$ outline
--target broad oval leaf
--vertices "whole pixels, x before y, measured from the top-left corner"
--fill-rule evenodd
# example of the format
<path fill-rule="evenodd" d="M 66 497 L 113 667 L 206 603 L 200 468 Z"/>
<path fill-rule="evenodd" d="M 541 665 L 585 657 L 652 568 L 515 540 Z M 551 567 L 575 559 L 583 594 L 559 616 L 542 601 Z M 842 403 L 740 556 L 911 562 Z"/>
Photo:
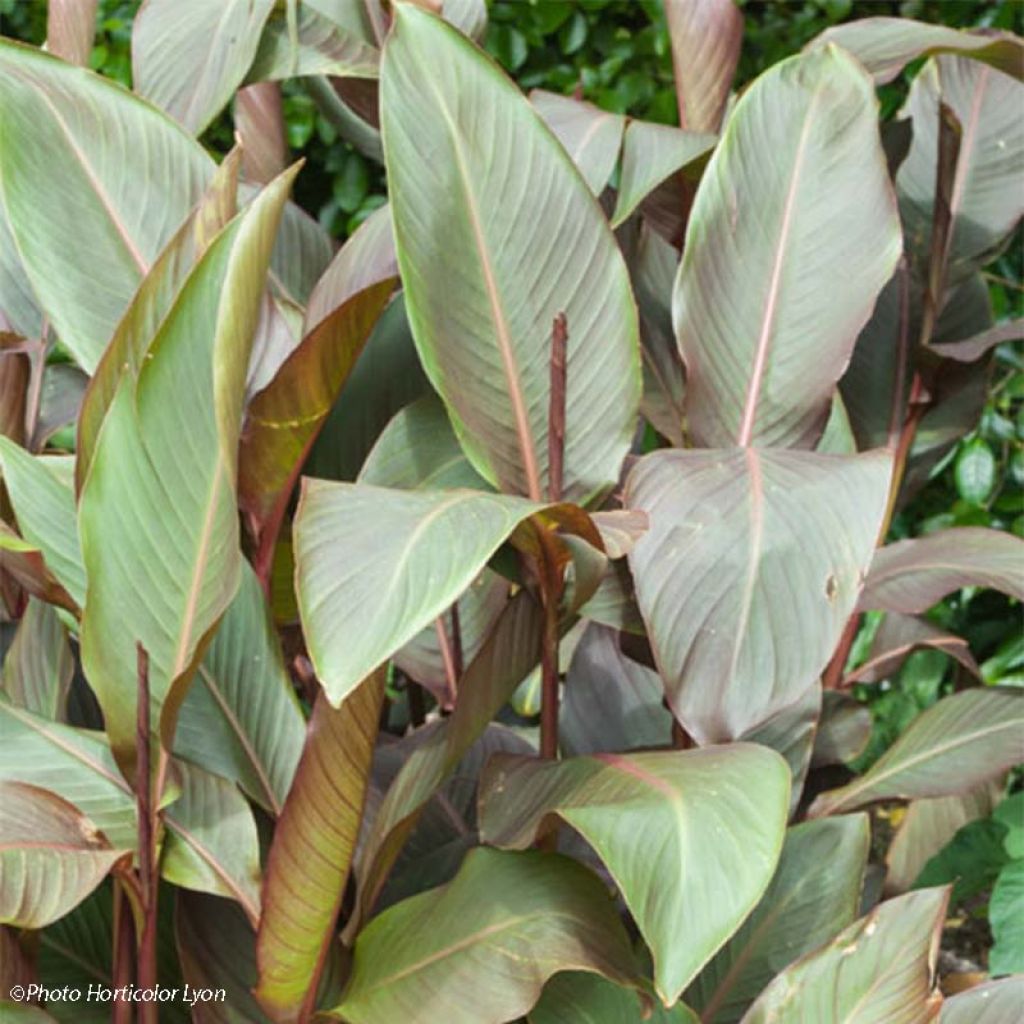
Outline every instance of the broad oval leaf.
<path fill-rule="evenodd" d="M 598 205 L 564 151 L 520 93 L 479 50 L 443 22 L 412 4 L 398 5 L 381 66 L 382 129 L 398 255 L 413 333 L 428 376 L 448 406 L 458 437 L 478 471 L 493 484 L 539 501 L 547 492 L 547 425 L 550 390 L 549 358 L 553 317 L 564 312 L 568 327 L 564 497 L 582 501 L 607 491 L 616 481 L 634 429 L 641 384 L 636 316 L 623 259 Z M 458 308 L 448 300 L 454 287 L 460 295 Z"/>
<path fill-rule="evenodd" d="M 848 363 L 855 338 L 870 316 L 878 293 L 892 273 L 901 250 L 900 225 L 878 133 L 877 104 L 871 80 L 850 57 L 834 47 L 821 52 L 785 60 L 759 77 L 737 104 L 700 184 L 690 220 L 673 303 L 675 329 L 687 369 L 688 425 L 697 444 L 709 447 L 752 444 L 812 448 L 825 424 L 835 384 Z M 848 272 L 853 262 L 859 267 L 855 279 Z M 837 208 L 837 193 L 848 198 Z"/>
<path fill-rule="evenodd" d="M 777 870 L 766 893 L 749 917 L 704 970 L 686 993 L 686 1001 L 700 1012 L 703 1024 L 730 1024 L 740 1019 L 748 1006 L 774 977 L 800 956 L 828 941 L 856 918 L 871 836 L 867 816 L 862 814 L 797 825 L 788 830 Z"/>
<path fill-rule="evenodd" d="M 166 111 L 194 135 L 200 135 L 225 106 L 244 79 L 257 51 L 264 25 L 274 5 L 274 0 L 221 0 L 216 4 L 204 0 L 146 0 L 134 18 L 132 34 L 132 69 L 135 91 Z"/>
<path fill-rule="evenodd" d="M 600 973 L 624 985 L 635 984 L 636 968 L 630 944 L 610 897 L 599 880 L 578 863 L 556 854 L 510 853 L 478 848 L 468 854 L 456 878 L 446 886 L 419 894 L 388 909 L 372 921 L 356 939 L 352 973 L 336 1012 L 354 1024 L 377 1024 L 404 1019 L 446 1021 L 450 1024 L 501 1024 L 527 1012 L 537 1000 L 548 977 L 561 970 L 585 970 Z M 495 890 L 502 893 L 502 900 L 492 899 Z"/>
<path fill-rule="evenodd" d="M 922 56 L 944 53 L 961 54 L 986 63 L 1018 79 L 1024 79 L 1024 42 L 1010 33 L 987 30 L 980 32 L 963 31 L 945 25 L 929 24 L 909 19 L 879 17 L 860 19 L 846 24 L 830 27 L 808 44 L 809 49 L 823 48 L 830 43 L 840 46 L 854 55 L 874 77 L 878 84 L 883 84 L 895 78 L 906 64 Z"/>
<path fill-rule="evenodd" d="M 823 670 L 854 607 L 881 523 L 889 484 L 889 457 L 882 452 L 850 457 L 750 449 L 655 452 L 638 462 L 627 480 L 625 505 L 647 511 L 651 525 L 629 556 L 639 604 L 670 705 L 687 730 L 701 743 L 733 740 L 801 697 Z"/>
<path fill-rule="evenodd" d="M 151 695 L 168 746 L 176 712 L 203 642 L 235 596 L 242 568 L 234 485 L 244 383 L 263 284 L 280 216 L 294 170 L 278 178 L 216 238 L 199 261 L 152 341 L 137 377 L 123 376 L 105 419 L 79 503 L 79 531 L 88 584 L 82 627 L 82 665 L 100 703 L 115 755 L 132 775 L 137 685 L 136 642 L 149 652 Z M 175 516 L 165 514 L 171 501 Z"/>
<path fill-rule="evenodd" d="M 112 82 L 32 48 L 0 42 L 0 104 L 5 112 L 0 138 L 0 186 L 14 238 L 32 288 L 63 342 L 85 371 L 92 371 L 141 278 L 202 194 L 213 167 L 210 157 L 177 125 Z M 82 250 L 103 253 L 101 278 L 97 276 L 96 259 L 82 259 Z"/>
<path fill-rule="evenodd" d="M 809 1020 L 819 1024 L 926 1024 L 935 1017 L 942 998 L 933 988 L 936 957 L 948 896 L 948 889 L 925 889 L 883 903 L 849 927 L 828 945 L 798 961 L 776 977 L 742 1019 L 743 1024 L 800 1024 Z"/>
<path fill-rule="evenodd" d="M 923 537 L 895 542 L 880 549 L 874 557 L 859 603 L 860 610 L 880 609 L 907 614 L 914 614 L 926 611 L 952 591 L 969 586 L 992 588 L 1024 601 L 1024 541 L 1008 533 L 981 527 L 964 527 L 938 531 Z"/>
<path fill-rule="evenodd" d="M 130 849 L 112 849 L 93 823 L 67 801 L 39 787 L 13 782 L 0 782 L 0 923 L 26 928 L 41 928 L 66 914 L 95 889 L 117 861 L 130 854 Z"/>
<path fill-rule="evenodd" d="M 498 755 L 489 762 L 480 791 L 481 838 L 489 844 L 520 849 L 530 846 L 547 815 L 557 814 L 592 846 L 613 877 L 654 957 L 654 987 L 666 1006 L 672 1005 L 692 978 L 729 937 L 768 887 L 782 846 L 789 801 L 789 771 L 781 756 L 751 743 L 711 749 L 581 757 L 556 763 Z M 686 942 L 680 942 L 680 922 L 685 922 Z"/>
<path fill-rule="evenodd" d="M 270 848 L 256 952 L 260 980 L 254 994 L 275 1020 L 305 1019 L 313 1008 L 319 976 L 331 942 L 359 832 L 384 690 L 384 671 L 376 671 L 335 710 L 322 694 L 315 706 L 301 762 Z"/>
<path fill-rule="evenodd" d="M 882 757 L 863 775 L 841 788 L 822 793 L 808 811 L 813 816 L 839 813 L 883 799 L 945 796 L 974 788 L 1004 772 L 1020 760 L 1022 737 L 1024 733 L 1024 688 L 1007 686 L 971 689 L 943 699 L 917 717 Z"/>

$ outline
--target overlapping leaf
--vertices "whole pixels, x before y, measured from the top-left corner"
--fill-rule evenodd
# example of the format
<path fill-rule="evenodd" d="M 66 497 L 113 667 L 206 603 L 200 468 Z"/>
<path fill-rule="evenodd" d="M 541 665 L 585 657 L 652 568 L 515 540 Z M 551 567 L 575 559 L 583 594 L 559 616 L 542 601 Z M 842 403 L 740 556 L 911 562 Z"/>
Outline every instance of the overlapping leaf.
<path fill-rule="evenodd" d="M 547 423 L 550 387 L 549 353 L 553 317 L 563 312 L 569 325 L 564 496 L 580 501 L 606 491 L 616 480 L 632 435 L 640 389 L 636 317 L 623 260 L 597 204 L 564 151 L 515 87 L 466 39 L 417 6 L 399 5 L 382 61 L 382 125 L 399 261 L 414 336 L 428 375 L 448 406 L 459 439 L 477 470 L 492 483 L 539 501 L 547 490 Z M 453 289 L 459 291 L 459 304 L 448 301 Z"/>
<path fill-rule="evenodd" d="M 641 459 L 627 481 L 625 504 L 648 512 L 650 527 L 629 556 L 639 605 L 671 706 L 688 731 L 703 743 L 735 739 L 803 695 L 825 666 L 854 607 L 882 519 L 889 481 L 889 457 L 879 453 L 850 457 L 749 448 L 744 450 L 658 452 Z"/>
<path fill-rule="evenodd" d="M 988 982 L 954 995 L 944 1001 L 939 1018 L 939 1024 L 1009 1024 L 1018 1014 L 1024 998 L 1024 975 L 1015 975 L 1010 977 Z"/>
<path fill-rule="evenodd" d="M 529 847 L 547 815 L 558 815 L 590 844 L 611 873 L 654 957 L 654 986 L 666 1006 L 671 1005 L 704 964 L 721 947 L 765 891 L 782 848 L 789 797 L 789 773 L 784 761 L 772 751 L 748 743 L 697 751 L 594 755 L 555 763 L 498 755 L 490 761 L 480 788 L 481 837 L 490 844 L 519 849 Z M 686 921 L 686 943 L 679 942 L 680 921 Z"/>
<path fill-rule="evenodd" d="M 63 717 L 64 707 L 74 668 L 74 664 L 64 627 L 53 608 L 34 598 L 30 598 L 11 644 L 3 660 L 2 689 L 13 703 L 45 718 L 55 720 Z"/>
<path fill-rule="evenodd" d="M 855 338 L 871 314 L 877 295 L 893 271 L 901 249 L 900 227 L 877 128 L 877 105 L 871 81 L 857 63 L 835 47 L 783 61 L 761 76 L 740 99 L 703 177 L 691 216 L 673 303 L 675 329 L 687 368 L 688 427 L 699 446 L 758 445 L 809 447 L 815 443 L 827 418 L 834 386 L 848 362 Z M 852 260 L 859 266 L 855 279 L 848 274 Z M 834 201 L 837 193 L 848 197 L 839 208 Z"/>

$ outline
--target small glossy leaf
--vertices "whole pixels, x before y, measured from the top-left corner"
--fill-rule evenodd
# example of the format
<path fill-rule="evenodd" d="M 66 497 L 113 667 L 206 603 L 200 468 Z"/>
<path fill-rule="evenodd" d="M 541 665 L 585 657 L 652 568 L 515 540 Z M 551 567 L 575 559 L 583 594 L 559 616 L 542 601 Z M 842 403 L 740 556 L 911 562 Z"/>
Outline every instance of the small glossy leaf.
<path fill-rule="evenodd" d="M 316 704 L 296 778 L 286 802 L 269 855 L 264 895 L 264 910 L 257 937 L 258 984 L 255 993 L 262 1006 L 277 1020 L 304 1019 L 313 1005 L 318 976 L 331 941 L 359 831 L 384 689 L 384 671 L 377 671 L 351 693 L 339 709 L 332 708 L 322 694 Z"/>
<path fill-rule="evenodd" d="M 802 824 L 788 830 L 776 874 L 760 902 L 740 928 L 702 972 L 686 994 L 686 1001 L 700 1012 L 703 1024 L 730 1024 L 740 1019 L 748 1006 L 774 977 L 800 956 L 825 943 L 856 918 L 871 835 L 866 815 L 856 815 Z"/>
<path fill-rule="evenodd" d="M 385 49 L 381 75 L 382 128 L 399 260 L 413 333 L 428 376 L 447 404 L 458 437 L 477 470 L 493 484 L 540 501 L 547 485 L 547 424 L 550 384 L 549 357 L 553 317 L 564 312 L 569 326 L 564 497 L 581 501 L 605 492 L 615 483 L 633 431 L 641 384 L 636 318 L 624 263 L 600 209 L 564 151 L 517 89 L 466 39 L 421 8 L 399 4 Z M 457 312 L 447 297 L 454 286 L 461 296 Z M 435 155 L 427 165 L 421 159 L 425 148 Z M 438 231 L 443 231 L 447 244 L 437 248 Z"/>
<path fill-rule="evenodd" d="M 639 461 L 627 480 L 625 505 L 647 511 L 651 525 L 629 557 L 639 603 L 670 704 L 683 725 L 701 743 L 732 739 L 763 722 L 806 692 L 825 666 L 854 607 L 879 529 L 889 482 L 889 458 L 879 453 L 848 457 L 749 448 L 745 450 L 656 452 Z"/>
<path fill-rule="evenodd" d="M 541 89 L 533 89 L 529 95 L 531 103 L 562 145 L 582 175 L 592 193 L 597 196 L 601 195 L 617 163 L 626 123 L 624 116 L 606 111 L 592 104 Z"/>
<path fill-rule="evenodd" d="M 939 531 L 924 537 L 895 542 L 880 549 L 874 557 L 859 603 L 860 610 L 881 609 L 909 614 L 926 611 L 950 592 L 968 586 L 989 587 L 1024 600 L 1024 541 L 1005 532 L 979 527 L 964 527 Z"/>
<path fill-rule="evenodd" d="M 64 627 L 53 608 L 34 598 L 30 598 L 12 642 L 4 658 L 2 677 L 3 690 L 13 703 L 42 717 L 54 720 L 63 718 L 65 704 L 74 669 L 74 663 Z"/>
<path fill-rule="evenodd" d="M 819 816 L 856 808 L 881 799 L 945 796 L 974 788 L 997 776 L 1019 761 L 1021 736 L 1024 729 L 1024 687 L 992 687 L 968 690 L 943 699 L 917 717 L 887 752 L 863 775 L 843 787 L 820 795 L 811 807 L 810 814 Z"/>
<path fill-rule="evenodd" d="M 743 15 L 732 0 L 666 0 L 665 7 L 671 41 L 680 123 L 683 128 L 695 132 L 718 131 L 739 57 L 743 31 Z"/>
<path fill-rule="evenodd" d="M 379 1024 L 404 1018 L 447 1021 L 451 1024 L 501 1024 L 528 1011 L 536 1003 L 545 980 L 560 970 L 596 971 L 622 984 L 633 984 L 636 969 L 629 943 L 614 906 L 602 884 L 581 865 L 558 855 L 476 849 L 469 853 L 453 882 L 399 903 L 375 918 L 360 934 L 355 945 L 353 970 L 336 1012 L 354 1024 Z M 490 897 L 496 890 L 504 894 L 500 902 Z"/>
<path fill-rule="evenodd" d="M 988 499 L 997 483 L 998 467 L 995 456 L 988 444 L 981 438 L 977 438 L 962 448 L 954 466 L 954 478 L 957 490 L 961 498 L 974 505 L 983 505 Z"/>
<path fill-rule="evenodd" d="M 274 5 L 274 0 L 227 0 L 213 5 L 202 0 L 147 0 L 133 20 L 132 43 L 132 67 L 134 86 L 138 93 L 169 113 L 194 135 L 200 135 L 227 103 L 245 77 L 256 53 L 263 27 Z"/>
<path fill-rule="evenodd" d="M 1024 1002 L 1024 974 L 988 982 L 951 996 L 944 1001 L 939 1018 L 939 1024 L 1012 1024 Z"/>
<path fill-rule="evenodd" d="M 862 19 L 827 29 L 807 46 L 811 49 L 819 49 L 833 43 L 852 53 L 874 76 L 877 83 L 883 84 L 895 78 L 906 64 L 922 56 L 944 53 L 963 54 L 984 62 L 1019 79 L 1024 78 L 1024 42 L 1010 33 L 988 30 L 981 32 L 962 31 L 948 26 L 898 18 L 878 17 Z"/>
<path fill-rule="evenodd" d="M 933 988 L 936 955 L 948 897 L 947 889 L 927 889 L 887 901 L 843 931 L 832 943 L 796 962 L 772 981 L 743 1018 L 743 1024 L 794 1024 L 812 1020 L 820 1024 L 925 1024 L 936 1016 L 942 998 Z"/>
<path fill-rule="evenodd" d="M 546 816 L 556 813 L 592 846 L 613 877 L 654 956 L 654 986 L 666 1006 L 671 1005 L 708 959 L 720 948 L 765 891 L 780 854 L 789 800 L 789 773 L 784 761 L 772 751 L 748 743 L 684 752 L 601 754 L 554 763 L 500 755 L 491 760 L 481 785 L 480 810 L 482 840 L 491 844 L 519 850 L 531 845 Z M 687 942 L 679 943 L 679 921 L 686 921 Z"/>
<path fill-rule="evenodd" d="M 834 386 L 848 363 L 854 340 L 871 313 L 877 295 L 893 271 L 900 252 L 900 226 L 878 134 L 875 92 L 863 70 L 842 51 L 834 49 L 787 60 L 765 72 L 739 100 L 703 177 L 691 216 L 673 302 L 674 323 L 687 371 L 688 426 L 700 446 L 755 445 L 809 447 L 815 443 L 827 418 Z M 833 198 L 839 192 L 857 197 L 837 211 Z M 847 269 L 856 258 L 859 272 L 852 280 Z"/>
<path fill-rule="evenodd" d="M 66 914 L 95 889 L 117 861 L 130 854 L 130 850 L 112 848 L 93 823 L 63 799 L 45 790 L 21 783 L 1 782 L 0 787 L 0 923 L 26 928 L 41 928 Z"/>

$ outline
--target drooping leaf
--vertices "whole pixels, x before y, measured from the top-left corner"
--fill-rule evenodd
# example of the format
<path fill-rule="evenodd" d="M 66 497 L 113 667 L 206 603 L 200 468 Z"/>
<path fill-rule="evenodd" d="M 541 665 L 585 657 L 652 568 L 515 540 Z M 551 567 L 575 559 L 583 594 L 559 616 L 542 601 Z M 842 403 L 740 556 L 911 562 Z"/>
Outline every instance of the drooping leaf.
<path fill-rule="evenodd" d="M 64 799 L 37 787 L 15 782 L 0 782 L 0 923 L 26 928 L 41 928 L 66 914 L 94 890 L 118 860 L 130 855 L 130 850 L 112 848 L 93 823 Z"/>
<path fill-rule="evenodd" d="M 703 446 L 756 445 L 812 447 L 825 424 L 835 383 L 847 365 L 856 336 L 869 318 L 877 295 L 893 271 L 901 249 L 900 226 L 878 134 L 876 100 L 871 80 L 849 56 L 835 48 L 782 61 L 758 78 L 738 102 L 703 177 L 691 215 L 673 303 L 674 324 L 687 370 L 688 426 L 696 443 Z M 857 260 L 857 278 L 849 277 L 850 261 Z M 837 211 L 835 195 L 851 197 Z"/>
<path fill-rule="evenodd" d="M 739 8 L 730 0 L 666 0 L 665 7 L 671 41 L 680 124 L 684 129 L 696 132 L 717 131 L 722 119 L 739 56 L 743 30 L 743 20 Z"/>
<path fill-rule="evenodd" d="M 833 938 L 856 918 L 871 833 L 866 815 L 858 815 L 801 824 L 788 830 L 776 873 L 760 902 L 741 927 L 702 972 L 686 994 L 686 1001 L 700 1012 L 703 1024 L 730 1024 L 740 1019 L 748 1006 L 773 978 L 799 957 Z"/>
<path fill-rule="evenodd" d="M 416 6 L 397 7 L 382 64 L 382 126 L 399 260 L 413 333 L 428 376 L 447 405 L 459 439 L 477 470 L 491 483 L 540 501 L 547 489 L 547 423 L 550 388 L 549 354 L 553 317 L 565 313 L 568 331 L 564 496 L 582 501 L 607 491 L 616 480 L 633 431 L 640 387 L 636 316 L 623 260 L 598 206 L 566 154 L 519 91 L 461 35 Z M 461 299 L 457 308 L 445 296 L 456 286 Z M 427 166 L 421 160 L 425 147 L 435 155 Z M 436 246 L 442 230 L 447 244 Z"/>
<path fill-rule="evenodd" d="M 274 0 L 224 0 L 216 5 L 200 0 L 147 0 L 133 20 L 132 43 L 132 73 L 136 91 L 172 116 L 194 135 L 200 135 L 227 103 L 244 79 L 257 51 L 264 25 L 274 5 Z"/>
<path fill-rule="evenodd" d="M 943 1003 L 938 1024 L 1012 1024 L 1024 1000 L 1024 974 L 981 984 L 947 998 Z"/>
<path fill-rule="evenodd" d="M 175 754 L 237 783 L 255 801 L 274 815 L 279 815 L 296 769 L 305 736 L 305 723 L 275 635 L 261 588 L 248 564 L 243 565 L 240 587 L 220 624 L 181 708 L 174 744 Z"/>
<path fill-rule="evenodd" d="M 378 488 L 363 484 L 332 484 L 306 478 L 294 528 L 299 603 L 312 662 L 332 703 L 340 703 L 351 688 L 452 604 L 473 581 L 497 549 L 520 523 L 544 507 L 519 498 L 466 490 L 415 492 Z"/>
<path fill-rule="evenodd" d="M 275 1020 L 303 1020 L 313 1006 L 319 972 L 332 939 L 358 835 L 383 696 L 385 672 L 377 671 L 351 693 L 339 709 L 332 708 L 322 694 L 316 703 L 298 772 L 282 813 L 268 859 L 263 912 L 257 936 L 259 982 L 255 992 L 260 1003 Z"/>
<path fill-rule="evenodd" d="M 373 920 L 356 939 L 352 974 L 336 1012 L 354 1024 L 376 1024 L 403 1018 L 449 1021 L 453 1024 L 500 1024 L 526 1012 L 536 1003 L 545 980 L 558 971 L 576 969 L 600 973 L 624 985 L 634 983 L 636 967 L 628 939 L 606 890 L 589 871 L 564 856 L 537 853 L 507 853 L 479 848 L 470 852 L 452 883 L 400 902 Z M 501 901 L 491 898 L 495 890 L 503 894 Z"/>
<path fill-rule="evenodd" d="M 923 537 L 899 541 L 879 549 L 871 565 L 859 603 L 860 610 L 880 609 L 907 614 L 923 613 L 952 591 L 969 586 L 989 587 L 1024 600 L 1024 541 L 1008 533 L 981 527 L 964 527 L 938 531 Z"/>
<path fill-rule="evenodd" d="M 108 80 L 36 50 L 4 41 L 0 46 L 0 103 L 6 112 L 0 137 L 0 181 L 11 229 L 32 288 L 61 339 L 83 369 L 91 373 L 141 278 L 201 195 L 214 166 L 208 156 L 179 126 Z M 83 261 L 79 244 L 69 244 L 69 226 L 95 258 Z"/>
<path fill-rule="evenodd" d="M 917 717 L 882 757 L 863 775 L 841 788 L 823 793 L 816 799 L 809 812 L 813 817 L 857 808 L 881 799 L 935 797 L 965 792 L 999 775 L 1020 760 L 1021 737 L 1024 732 L 1024 687 L 985 687 L 961 692 L 943 699 Z"/>
<path fill-rule="evenodd" d="M 1001 786 L 993 781 L 964 793 L 950 796 L 918 799 L 911 802 L 890 844 L 886 857 L 887 872 L 884 887 L 886 895 L 895 895 L 910 889 L 930 859 L 946 846 L 960 828 L 969 823 L 989 816 L 998 800 Z"/>
<path fill-rule="evenodd" d="M 30 595 L 59 606 L 73 613 L 77 613 L 79 607 L 47 567 L 41 550 L 21 537 L 4 522 L 0 520 L 0 550 L 3 556 L 1 581 L 6 582 L 4 577 L 8 575 Z"/>
<path fill-rule="evenodd" d="M 82 626 L 82 663 L 101 706 L 114 752 L 131 773 L 136 726 L 137 642 L 148 650 L 154 721 L 160 720 L 164 744 L 169 745 L 176 713 L 205 638 L 233 599 L 242 569 L 234 485 L 244 382 L 264 277 L 293 170 L 274 181 L 207 249 L 154 338 L 137 378 L 122 377 L 106 417 L 79 503 L 79 530 L 88 583 Z M 185 405 L 175 399 L 187 390 L 192 400 Z M 169 502 L 176 515 L 166 515 Z"/>
<path fill-rule="evenodd" d="M 163 877 L 182 887 L 224 896 L 237 900 L 254 926 L 260 915 L 260 880 L 259 845 L 255 822 L 250 807 L 233 784 L 223 778 L 184 762 L 177 762 L 177 773 L 181 788 L 180 796 L 165 809 L 166 837 L 160 864 Z"/>
<path fill-rule="evenodd" d="M 533 89 L 529 96 L 531 103 L 565 149 L 595 196 L 600 196 L 616 165 L 626 126 L 626 118 L 583 101 L 540 89 Z"/>
<path fill-rule="evenodd" d="M 889 481 L 889 458 L 881 452 L 849 457 L 750 448 L 739 451 L 660 451 L 644 457 L 628 476 L 625 505 L 648 512 L 650 527 L 629 556 L 639 604 L 670 705 L 687 730 L 701 743 L 732 740 L 793 702 L 807 690 L 825 666 L 854 607 L 881 523 Z"/>
<path fill-rule="evenodd" d="M 782 758 L 765 748 L 747 744 L 704 750 L 595 755 L 555 763 L 498 755 L 489 762 L 480 797 L 481 836 L 486 843 L 521 850 L 531 844 L 546 815 L 557 814 L 592 846 L 613 877 L 654 957 L 654 986 L 667 1007 L 673 1003 L 696 974 L 729 937 L 764 892 L 774 871 L 782 844 L 789 799 L 789 772 Z M 679 942 L 679 922 L 686 921 L 686 943 Z"/>
<path fill-rule="evenodd" d="M 948 342 L 932 345 L 931 348 L 942 357 L 968 363 L 974 362 L 983 356 L 991 349 L 1005 342 L 1019 340 L 1024 337 L 1024 319 L 1003 322 L 978 334 L 960 341 Z"/>
<path fill-rule="evenodd" d="M 937 164 L 940 142 L 939 103 L 949 108 L 961 125 L 961 141 L 949 199 L 951 224 L 946 273 L 949 282 L 960 281 L 989 258 L 1024 213 L 1024 199 L 1014 187 L 1024 167 L 1024 128 L 1012 113 L 1024 100 L 1024 84 L 987 65 L 964 57 L 943 56 L 932 59 L 914 79 L 903 115 L 913 118 L 913 139 L 907 156 L 899 168 L 896 183 L 909 253 L 916 254 L 920 266 L 930 253 Z"/>
<path fill-rule="evenodd" d="M 2 689 L 13 703 L 42 717 L 54 720 L 62 718 L 74 668 L 74 664 L 64 627 L 53 608 L 35 598 L 30 598 L 12 642 L 3 660 Z"/>
<path fill-rule="evenodd" d="M 652 191 L 676 173 L 688 167 L 702 168 L 718 139 L 717 135 L 699 131 L 682 131 L 673 127 L 639 120 L 631 120 L 625 133 L 621 176 L 615 210 L 611 219 L 612 226 L 617 227 L 626 221 Z"/>
<path fill-rule="evenodd" d="M 868 1024 L 925 1024 L 936 1016 L 942 997 L 932 989 L 938 945 L 949 891 L 945 889 L 926 889 L 882 903 L 866 916 L 852 924 L 827 945 L 796 962 L 770 983 L 742 1020 L 744 1024 L 792 1024 L 811 1020 L 825 1024 Z"/>
<path fill-rule="evenodd" d="M 994 31 L 973 32 L 908 19 L 877 17 L 863 19 L 828 28 L 808 45 L 808 49 L 819 49 L 833 43 L 852 53 L 873 75 L 878 84 L 883 84 L 895 78 L 906 64 L 920 57 L 943 53 L 963 54 L 984 62 L 1018 79 L 1024 78 L 1024 42 L 1010 33 Z"/>

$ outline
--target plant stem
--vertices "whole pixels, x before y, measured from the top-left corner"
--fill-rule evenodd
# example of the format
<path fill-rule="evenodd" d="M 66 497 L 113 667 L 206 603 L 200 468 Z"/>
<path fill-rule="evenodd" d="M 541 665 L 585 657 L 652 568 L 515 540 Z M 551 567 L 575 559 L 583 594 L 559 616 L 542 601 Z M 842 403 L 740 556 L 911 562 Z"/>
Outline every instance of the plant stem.
<path fill-rule="evenodd" d="M 566 417 L 567 357 L 568 332 L 565 313 L 559 313 L 553 320 L 550 365 L 550 389 L 548 435 L 549 486 L 548 499 L 552 502 L 558 502 L 562 500 Z"/>
<path fill-rule="evenodd" d="M 435 618 L 435 629 L 445 674 L 446 690 L 447 697 L 446 701 L 449 707 L 454 707 L 457 696 L 457 691 L 459 672 L 455 662 L 454 652 L 446 631 L 444 616 L 443 614 Z"/>
<path fill-rule="evenodd" d="M 134 942 L 135 926 L 130 902 L 126 894 L 123 882 L 115 878 L 114 887 L 113 918 L 114 926 L 112 959 L 113 957 L 112 980 L 114 990 L 131 986 L 134 971 L 135 955 L 135 946 Z M 111 1024 L 132 1024 L 132 1004 L 126 1000 L 114 999 L 111 1010 Z"/>
<path fill-rule="evenodd" d="M 860 620 L 860 614 L 856 612 L 849 617 L 836 649 L 822 677 L 822 686 L 824 690 L 836 689 L 840 687 L 845 667 L 847 661 L 859 628 Z"/>
<path fill-rule="evenodd" d="M 558 664 L 558 608 L 557 599 L 544 601 L 544 620 L 541 655 L 542 678 L 541 719 L 540 728 L 540 754 L 543 759 L 555 760 L 558 756 L 559 673 Z"/>
<path fill-rule="evenodd" d="M 147 651 L 141 643 L 137 643 L 137 668 L 138 682 L 136 756 L 136 784 L 139 850 L 139 874 L 143 919 L 138 945 L 137 982 L 140 989 L 154 988 L 157 983 L 157 916 L 159 879 L 156 861 L 156 803 L 152 787 L 152 774 L 150 711 L 149 660 Z M 139 1004 L 139 1024 L 158 1024 L 156 1003 L 144 1003 Z"/>

